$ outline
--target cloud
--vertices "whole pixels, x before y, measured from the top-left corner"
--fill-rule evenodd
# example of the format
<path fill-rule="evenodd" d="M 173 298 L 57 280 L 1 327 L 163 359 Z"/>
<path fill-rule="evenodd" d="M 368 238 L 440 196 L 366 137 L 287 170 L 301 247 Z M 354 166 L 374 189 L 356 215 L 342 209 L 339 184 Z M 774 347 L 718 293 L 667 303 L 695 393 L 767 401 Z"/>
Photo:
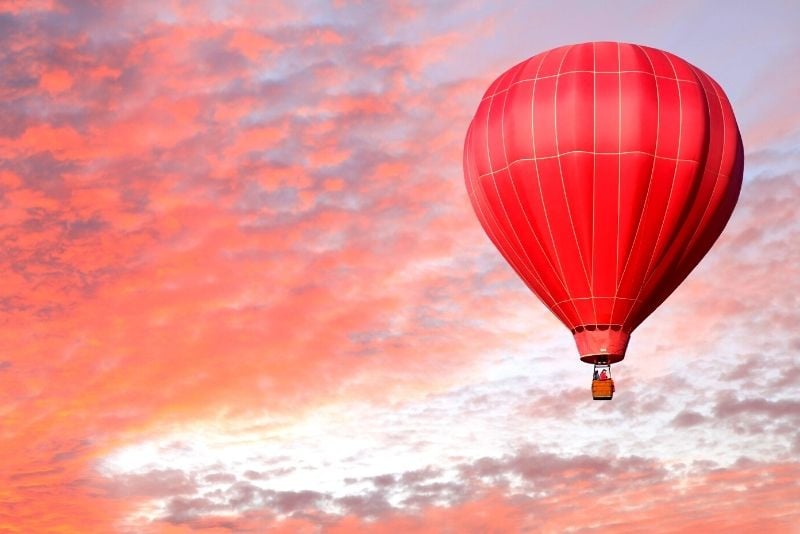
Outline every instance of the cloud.
<path fill-rule="evenodd" d="M 433 34 L 409 44 L 394 43 L 392 61 L 377 69 L 368 59 L 384 46 L 379 31 L 366 36 L 349 24 L 302 22 L 288 9 L 269 14 L 271 23 L 260 27 L 244 16 L 259 7 L 204 12 L 170 4 L 160 7 L 57 6 L 5 16 L 2 94 L 10 114 L 1 131 L 4 288 L 0 291 L 8 352 L 1 379 L 11 412 L 4 416 L 6 453 L 29 442 L 30 457 L 2 453 L 6 486 L 17 507 L 15 528 L 44 531 L 47 524 L 83 525 L 64 503 L 71 496 L 87 510 L 103 481 L 93 470 L 98 458 L 131 438 L 223 411 L 236 418 L 265 411 L 293 415 L 349 395 L 384 402 L 401 391 L 437 389 L 499 335 L 488 330 L 477 343 L 472 334 L 485 328 L 459 321 L 459 309 L 476 308 L 503 313 L 490 296 L 457 295 L 458 284 L 474 275 L 455 266 L 476 261 L 471 241 L 480 239 L 476 225 L 467 236 L 453 231 L 473 217 L 461 196 L 439 199 L 460 189 L 441 168 L 443 158 L 457 162 L 461 134 L 413 118 L 425 109 L 464 119 L 467 112 L 453 103 L 465 97 L 463 86 L 422 82 L 420 70 L 443 57 L 424 50 L 442 50 L 454 39 Z M 189 516 L 212 501 L 180 496 L 198 482 L 172 469 L 149 469 L 125 478 L 101 501 L 107 521 L 161 491 L 173 493 L 175 516 Z M 41 516 L 37 491 L 28 480 L 65 498 Z M 287 510 L 307 497 L 287 493 L 269 498 Z M 366 510 L 378 502 L 344 501 L 348 507 Z M 71 442 L 85 437 L 92 444 L 73 453 Z M 443 372 L 431 376 L 425 369 L 432 358 Z"/>
<path fill-rule="evenodd" d="M 144 473 L 126 476 L 116 480 L 112 491 L 117 495 L 124 497 L 144 496 L 150 498 L 156 498 L 166 496 L 172 496 L 193 493 L 198 486 L 183 472 L 175 469 L 168 470 L 154 470 Z"/>
<path fill-rule="evenodd" d="M 705 416 L 697 412 L 689 410 L 681 411 L 673 420 L 672 423 L 675 427 L 683 428 L 695 426 L 707 420 Z"/>
<path fill-rule="evenodd" d="M 0 2 L 0 116 L 0 269 L 0 345 L 0 438 L 0 531 L 256 531 L 267 525 L 287 532 L 512 530 L 527 526 L 560 532 L 570 526 L 644 529 L 674 504 L 684 518 L 677 527 L 713 529 L 753 526 L 758 509 L 743 505 L 746 494 L 762 505 L 761 527 L 778 529 L 796 517 L 796 492 L 783 482 L 796 474 L 796 465 L 781 462 L 796 446 L 796 364 L 783 354 L 798 348 L 794 266 L 799 262 L 795 202 L 800 190 L 792 150 L 763 150 L 751 156 L 763 170 L 748 179 L 740 206 L 722 241 L 643 339 L 659 338 L 664 354 L 683 354 L 691 376 L 659 376 L 656 347 L 630 366 L 653 374 L 622 374 L 618 403 L 584 418 L 588 396 L 562 361 L 571 340 L 497 256 L 471 213 L 459 167 L 465 126 L 497 64 L 517 58 L 522 48 L 492 48 L 494 12 L 446 3 L 361 3 L 301 9 L 290 3 L 213 2 L 112 5 L 56 2 Z M 374 439 L 339 465 L 291 452 L 319 426 L 341 424 L 350 438 Z M 747 449 L 756 463 L 702 469 L 679 477 L 662 456 L 737 448 Z M 204 451 L 218 434 L 283 448 L 287 453 L 204 463 Z M 105 470 L 109 457 L 174 433 L 149 465 L 129 454 L 127 469 Z M 576 509 L 603 517 L 602 496 L 632 509 L 589 525 Z M 766 121 L 748 133 L 754 139 L 784 138 L 786 124 Z M 403 453 L 383 470 L 359 470 L 384 451 Z M 333 430 L 312 443 L 338 459 L 334 437 L 350 444 Z M 339 487 L 295 483 L 310 474 L 327 474 Z M 731 360 L 718 354 L 732 338 L 746 341 Z M 354 423 L 347 413 L 365 405 L 378 410 Z M 541 437 L 540 448 L 516 448 L 531 432 Z M 351 469 L 352 485 L 329 474 Z M 519 20 L 542 20 L 535 11 L 520 13 Z M 182 458 L 188 465 L 164 465 L 164 458 Z M 759 429 L 770 434 L 763 446 L 755 440 Z M 623 447 L 644 447 L 640 457 Z M 726 377 L 709 387 L 709 375 Z"/>
<path fill-rule="evenodd" d="M 771 400 L 760 398 L 740 399 L 731 395 L 723 395 L 716 405 L 715 410 L 715 416 L 723 418 L 727 418 L 745 415 L 758 415 L 767 417 L 773 421 L 783 418 L 792 419 L 800 418 L 800 401 L 794 400 Z"/>
<path fill-rule="evenodd" d="M 271 529 L 292 528 L 323 529 L 335 532 L 392 532 L 399 528 L 409 532 L 496 528 L 498 524 L 512 530 L 527 527 L 549 532 L 567 529 L 607 529 L 625 531 L 661 523 L 664 513 L 673 518 L 667 531 L 715 529 L 762 524 L 768 533 L 781 531 L 798 519 L 799 510 L 788 503 L 798 492 L 790 477 L 800 469 L 797 464 L 765 464 L 742 458 L 727 468 L 713 464 L 695 465 L 680 475 L 647 458 L 581 455 L 563 457 L 529 448 L 500 458 L 482 458 L 462 466 L 445 481 L 437 481 L 444 473 L 432 470 L 388 474 L 371 480 L 373 489 L 340 497 L 312 491 L 276 492 L 257 488 L 251 484 L 232 486 L 216 498 L 239 510 L 237 515 L 228 517 L 227 524 L 215 523 L 223 532 L 246 531 L 254 518 Z M 168 517 L 158 520 L 195 529 L 213 525 L 215 515 L 231 510 L 206 498 L 175 498 L 168 507 Z M 392 504 L 399 493 L 407 497 L 399 504 Z M 745 502 L 759 503 L 759 507 L 746 507 Z M 732 500 L 715 498 L 727 494 Z"/>

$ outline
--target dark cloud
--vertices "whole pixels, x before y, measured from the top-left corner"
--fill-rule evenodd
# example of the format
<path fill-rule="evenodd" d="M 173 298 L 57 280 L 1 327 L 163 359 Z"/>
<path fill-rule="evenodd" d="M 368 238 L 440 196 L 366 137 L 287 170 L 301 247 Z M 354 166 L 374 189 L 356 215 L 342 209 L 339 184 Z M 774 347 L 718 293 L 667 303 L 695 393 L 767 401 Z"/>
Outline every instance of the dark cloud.
<path fill-rule="evenodd" d="M 240 510 L 261 505 L 264 500 L 264 492 L 260 487 L 245 481 L 241 481 L 234 484 L 224 492 L 226 499 L 227 505 L 236 510 Z"/>
<path fill-rule="evenodd" d="M 348 513 L 368 519 L 376 518 L 385 514 L 392 510 L 392 507 L 387 500 L 385 495 L 377 491 L 375 492 L 359 495 L 350 495 L 336 499 L 336 503 L 344 509 Z"/>
<path fill-rule="evenodd" d="M 91 453 L 93 442 L 87 438 L 79 441 L 70 447 L 68 446 L 59 445 L 60 450 L 51 457 L 51 463 L 58 463 L 72 460 L 78 458 L 83 454 Z M 3 367 L 0 363 L 0 369 Z"/>
<path fill-rule="evenodd" d="M 171 523 L 196 523 L 204 520 L 207 515 L 222 512 L 246 515 L 260 510 L 280 514 L 289 515 L 299 513 L 313 513 L 323 505 L 332 500 L 331 496 L 310 490 L 294 491 L 276 491 L 262 488 L 248 482 L 239 481 L 226 488 L 193 496 L 183 496 L 170 498 L 167 508 L 167 515 L 165 519 Z M 361 501 L 355 499 L 351 504 L 358 506 Z"/>
<path fill-rule="evenodd" d="M 800 400 L 772 400 L 761 398 L 748 398 L 742 399 L 730 394 L 725 394 L 717 401 L 714 411 L 716 418 L 740 418 L 753 415 L 766 417 L 773 421 L 780 419 L 786 419 L 800 422 Z"/>
<path fill-rule="evenodd" d="M 66 228 L 65 236 L 70 239 L 77 239 L 89 237 L 108 228 L 109 226 L 108 222 L 101 219 L 97 216 L 86 219 L 80 219 L 66 222 L 67 230 Z"/>
<path fill-rule="evenodd" d="M 799 384 L 800 384 L 800 365 L 795 364 L 782 370 L 779 378 L 770 384 L 770 387 L 777 390 L 790 388 Z M 800 347 L 795 347 L 799 350 L 800 350 Z"/>
<path fill-rule="evenodd" d="M 374 525 L 391 524 L 401 518 L 426 517 L 433 510 L 466 511 L 475 506 L 488 511 L 491 506 L 485 501 L 487 494 L 503 493 L 504 513 L 517 513 L 524 517 L 535 518 L 542 525 L 566 525 L 575 506 L 597 515 L 596 525 L 619 530 L 635 530 L 666 511 L 666 505 L 677 507 L 692 518 L 685 518 L 684 528 L 712 528 L 726 523 L 731 503 L 708 500 L 709 495 L 724 495 L 730 487 L 739 486 L 756 476 L 759 485 L 748 485 L 746 496 L 756 502 L 766 503 L 775 496 L 798 491 L 785 480 L 786 473 L 800 472 L 798 464 L 765 464 L 743 456 L 726 468 L 709 461 L 694 461 L 686 476 L 671 472 L 656 460 L 634 456 L 594 455 L 561 456 L 529 448 L 503 457 L 488 457 L 461 464 L 456 472 L 444 473 L 434 468 L 382 475 L 357 480 L 371 483 L 371 489 L 340 496 L 314 491 L 275 491 L 240 482 L 220 493 L 194 497 L 176 497 L 170 501 L 165 521 L 190 525 L 194 528 L 208 527 L 218 514 L 236 512 L 229 529 L 245 529 L 252 517 L 278 528 L 283 517 L 301 520 L 310 528 L 326 528 L 344 524 L 345 518 L 356 518 Z M 600 513 L 610 502 L 629 502 L 634 507 L 624 516 L 607 516 Z M 395 506 L 390 502 L 397 497 L 402 497 Z"/>
<path fill-rule="evenodd" d="M 168 522 L 177 524 L 189 522 L 204 514 L 209 514 L 225 508 L 224 506 L 217 504 L 210 499 L 201 497 L 189 498 L 177 497 L 170 500 L 167 509 L 167 516 L 163 519 Z"/>
<path fill-rule="evenodd" d="M 269 503 L 280 512 L 286 514 L 317 507 L 323 501 L 329 498 L 321 493 L 309 490 L 301 491 L 287 491 L 270 493 Z"/>
<path fill-rule="evenodd" d="M 110 494 L 121 497 L 145 497 L 149 498 L 170 497 L 181 495 L 190 495 L 198 490 L 198 486 L 194 479 L 179 469 L 167 469 L 165 470 L 152 470 L 144 473 L 119 476 L 114 478 L 110 483 Z M 177 504 L 179 508 L 183 509 L 184 504 Z"/>
<path fill-rule="evenodd" d="M 510 456 L 498 459 L 484 458 L 462 468 L 462 473 L 469 478 L 490 478 L 495 485 L 499 479 L 505 479 L 510 475 L 518 476 L 538 489 L 547 489 L 562 484 L 580 480 L 594 479 L 596 491 L 601 491 L 609 484 L 613 484 L 613 480 L 622 478 L 642 484 L 656 484 L 664 480 L 668 475 L 667 471 L 655 461 L 637 457 L 608 458 L 601 456 L 582 455 L 570 457 L 563 457 L 555 454 L 542 452 L 532 449 Z"/>
<path fill-rule="evenodd" d="M 378 488 L 384 488 L 389 487 L 395 484 L 396 480 L 394 476 L 390 474 L 385 474 L 387 475 L 382 475 L 374 477 L 373 476 L 371 480 L 374 485 Z"/>
<path fill-rule="evenodd" d="M 27 127 L 28 123 L 28 118 L 25 112 L 21 108 L 22 104 L 21 99 L 17 101 L 5 102 L 0 102 L 0 115 L 4 117 L 0 124 L 0 136 L 15 138 L 22 134 Z M 0 29 L 0 34 L 2 33 L 2 29 Z"/>
<path fill-rule="evenodd" d="M 442 476 L 443 472 L 440 468 L 429 467 L 422 469 L 407 471 L 402 473 L 399 478 L 399 483 L 406 486 L 413 486 Z"/>
<path fill-rule="evenodd" d="M 408 489 L 409 495 L 402 500 L 402 505 L 411 509 L 424 509 L 433 506 L 445 506 L 463 502 L 473 494 L 466 485 L 458 481 L 450 482 L 433 482 L 417 484 Z"/>
<path fill-rule="evenodd" d="M 16 173 L 21 177 L 26 186 L 35 191 L 39 191 L 50 197 L 64 200 L 70 194 L 63 181 L 63 173 L 73 172 L 78 168 L 78 164 L 72 161 L 57 158 L 49 151 L 36 153 L 20 159 L 6 160 L 0 164 L 0 168 L 4 168 Z"/>
<path fill-rule="evenodd" d="M 227 38 L 221 37 L 222 38 L 204 40 L 193 45 L 193 56 L 197 60 L 199 69 L 211 73 L 215 76 L 225 76 L 226 74 L 239 75 L 247 65 L 247 60 L 241 53 L 227 49 Z"/>
<path fill-rule="evenodd" d="M 699 425 L 707 421 L 707 417 L 701 414 L 691 410 L 684 410 L 674 417 L 671 423 L 674 426 L 680 428 L 687 428 Z"/>
<path fill-rule="evenodd" d="M 236 476 L 232 474 L 228 473 L 210 473 L 204 477 L 204 481 L 211 483 L 234 483 L 236 480 Z"/>

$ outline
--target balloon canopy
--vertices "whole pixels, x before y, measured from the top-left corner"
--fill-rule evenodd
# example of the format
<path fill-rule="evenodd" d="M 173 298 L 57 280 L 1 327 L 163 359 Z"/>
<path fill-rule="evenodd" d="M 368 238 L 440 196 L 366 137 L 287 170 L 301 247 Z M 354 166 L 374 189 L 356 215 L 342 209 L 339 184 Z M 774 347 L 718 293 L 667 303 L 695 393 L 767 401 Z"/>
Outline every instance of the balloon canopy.
<path fill-rule="evenodd" d="M 739 196 L 743 171 L 743 146 L 732 108 L 720 85 L 701 70 L 671 53 L 627 43 L 597 42 L 560 47 L 529 58 L 501 74 L 485 92 L 467 132 L 464 151 L 465 183 L 474 209 L 489 238 L 530 289 L 572 331 L 582 360 L 592 363 L 620 361 L 624 357 L 630 333 L 678 287 L 713 245 L 730 217 Z"/>

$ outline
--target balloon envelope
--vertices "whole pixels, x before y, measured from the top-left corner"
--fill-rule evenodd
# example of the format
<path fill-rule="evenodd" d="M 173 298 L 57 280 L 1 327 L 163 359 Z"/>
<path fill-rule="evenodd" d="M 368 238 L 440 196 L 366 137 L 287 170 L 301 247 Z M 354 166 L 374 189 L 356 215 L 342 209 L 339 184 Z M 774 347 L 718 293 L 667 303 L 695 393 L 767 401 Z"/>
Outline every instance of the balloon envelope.
<path fill-rule="evenodd" d="M 582 359 L 588 362 L 622 360 L 631 332 L 675 290 L 711 247 L 724 228 L 738 199 L 743 173 L 743 145 L 731 106 L 721 87 L 707 74 L 673 54 L 652 48 L 624 43 L 596 42 L 561 47 L 539 54 L 509 69 L 490 84 L 467 131 L 464 152 L 465 183 L 474 209 L 487 235 L 525 283 L 573 333 Z"/>

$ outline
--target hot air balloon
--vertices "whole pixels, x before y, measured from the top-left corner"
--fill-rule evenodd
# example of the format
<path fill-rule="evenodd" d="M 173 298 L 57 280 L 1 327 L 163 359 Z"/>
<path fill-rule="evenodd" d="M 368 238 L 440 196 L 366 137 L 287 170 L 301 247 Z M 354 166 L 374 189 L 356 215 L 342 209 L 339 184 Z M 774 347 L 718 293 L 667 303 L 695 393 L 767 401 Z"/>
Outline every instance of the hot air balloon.
<path fill-rule="evenodd" d="M 703 71 L 671 53 L 644 46 L 611 42 L 592 42 L 556 48 L 527 59 L 501 74 L 487 89 L 467 130 L 463 159 L 466 187 L 474 210 L 487 235 L 522 280 L 573 334 L 581 360 L 594 365 L 593 398 L 610 399 L 615 391 L 609 365 L 623 360 L 631 333 L 678 287 L 714 244 L 729 219 L 739 196 L 743 173 L 743 146 L 731 105 L 719 84 Z"/>

